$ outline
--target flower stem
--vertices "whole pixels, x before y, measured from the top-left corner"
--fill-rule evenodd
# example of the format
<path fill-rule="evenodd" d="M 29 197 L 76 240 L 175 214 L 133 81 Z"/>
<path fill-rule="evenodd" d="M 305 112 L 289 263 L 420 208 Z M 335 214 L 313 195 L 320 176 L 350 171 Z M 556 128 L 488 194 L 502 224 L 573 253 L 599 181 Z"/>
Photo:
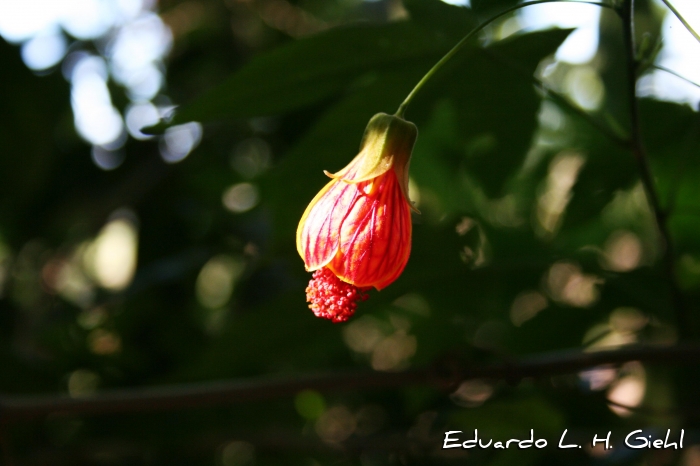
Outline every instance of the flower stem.
<path fill-rule="evenodd" d="M 679 12 L 675 8 L 668 0 L 662 0 L 663 2 L 681 22 L 686 28 L 694 37 L 694 38 L 700 42 L 700 35 L 696 32 Z"/>
<path fill-rule="evenodd" d="M 610 4 L 591 1 L 543 0 L 533 0 L 516 5 L 505 10 L 493 16 L 477 26 L 465 36 L 444 56 L 429 70 L 408 95 L 399 107 L 395 115 L 399 117 L 403 117 L 405 111 L 408 106 L 416 94 L 440 69 L 446 63 L 460 51 L 469 41 L 474 36 L 496 20 L 512 12 L 528 6 L 547 3 L 577 3 L 594 5 L 606 8 L 614 9 Z"/>

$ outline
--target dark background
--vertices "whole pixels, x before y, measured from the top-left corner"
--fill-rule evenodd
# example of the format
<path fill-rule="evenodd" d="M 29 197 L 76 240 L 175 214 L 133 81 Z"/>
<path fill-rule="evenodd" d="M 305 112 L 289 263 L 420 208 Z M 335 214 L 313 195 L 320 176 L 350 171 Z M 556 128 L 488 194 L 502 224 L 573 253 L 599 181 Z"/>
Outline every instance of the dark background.
<path fill-rule="evenodd" d="M 307 203 L 326 181 L 321 170 L 338 171 L 355 155 L 365 123 L 377 112 L 393 112 L 423 74 L 475 25 L 517 2 L 472 0 L 473 10 L 428 0 L 362 2 L 299 0 L 161 0 L 156 9 L 173 33 L 173 47 L 163 65 L 167 80 L 155 102 L 182 104 L 172 124 L 201 121 L 204 135 L 195 150 L 176 164 L 163 161 L 163 137 L 127 141 L 110 152 L 122 162 L 108 171 L 93 163 L 94 149 L 75 131 L 65 64 L 35 74 L 24 65 L 17 46 L 0 40 L 0 386 L 3 462 L 8 465 L 175 465 L 622 464 L 697 464 L 697 358 L 659 357 L 654 364 L 633 360 L 576 373 L 583 365 L 524 378 L 504 371 L 487 378 L 468 379 L 469 367 L 518 362 L 532 355 L 611 349 L 621 346 L 690 344 L 697 336 L 700 273 L 700 118 L 690 106 L 644 98 L 639 101 L 639 124 L 632 116 L 623 21 L 613 10 L 602 11 L 598 53 L 589 64 L 571 65 L 551 58 L 570 30 L 521 31 L 504 39 L 506 15 L 465 47 L 418 95 L 405 116 L 420 128 L 411 164 L 412 195 L 422 213 L 414 216 L 411 258 L 403 275 L 384 291 L 374 292 L 348 323 L 336 325 L 315 318 L 306 306 L 304 291 L 309 276 L 295 250 L 295 227 Z M 165 394 L 188 382 L 201 392 L 221 380 L 247 381 L 262 388 L 257 400 L 242 403 L 233 395 L 216 404 L 176 402 L 154 411 L 147 402 L 102 413 L 50 408 L 57 399 L 90 400 L 105 392 L 157 387 Z M 674 435 L 686 428 L 686 450 L 557 450 L 554 445 L 565 428 L 582 444 L 613 429 L 613 444 L 635 428 Z M 550 438 L 546 450 L 441 451 L 445 431 L 478 429 L 482 438 Z M 652 70 L 665 10 L 637 0 L 637 76 Z M 343 371 L 357 371 L 355 390 L 333 382 L 326 388 L 305 389 L 297 382 L 313 373 L 326 378 Z M 361 385 L 373 375 L 427 369 L 432 376 L 390 380 L 388 389 Z M 650 208 L 636 155 L 649 164 L 660 206 Z M 103 42 L 70 38 L 70 50 L 104 55 Z M 109 78 L 113 106 L 123 112 L 130 103 L 125 87 Z M 30 411 L 37 398 L 16 398 L 42 394 L 49 407 L 34 416 Z M 281 391 L 264 392 L 269 377 L 281 381 Z"/>

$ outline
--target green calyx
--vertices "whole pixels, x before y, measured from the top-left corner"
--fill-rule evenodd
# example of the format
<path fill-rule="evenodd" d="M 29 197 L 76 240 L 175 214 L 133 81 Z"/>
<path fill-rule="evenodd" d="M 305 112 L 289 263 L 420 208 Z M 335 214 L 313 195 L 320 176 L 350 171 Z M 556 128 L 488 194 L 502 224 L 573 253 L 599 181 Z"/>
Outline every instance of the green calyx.
<path fill-rule="evenodd" d="M 408 173 L 411 154 L 418 134 L 416 125 L 397 116 L 383 113 L 378 113 L 371 118 L 364 132 L 359 154 L 342 170 L 334 174 L 326 173 L 330 177 L 339 178 L 346 182 L 355 183 L 369 180 L 378 177 L 393 167 L 405 198 L 411 205 L 408 195 Z"/>

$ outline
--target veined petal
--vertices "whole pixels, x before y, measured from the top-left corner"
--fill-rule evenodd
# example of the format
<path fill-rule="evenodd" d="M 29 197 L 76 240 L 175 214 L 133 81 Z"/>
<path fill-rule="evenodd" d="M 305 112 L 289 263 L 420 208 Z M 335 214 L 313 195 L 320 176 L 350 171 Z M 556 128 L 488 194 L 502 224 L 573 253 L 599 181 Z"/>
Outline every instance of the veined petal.
<path fill-rule="evenodd" d="M 314 271 L 328 264 L 335 256 L 339 248 L 340 228 L 358 194 L 356 186 L 337 179 L 333 179 L 318 193 L 307 207 L 300 221 L 297 231 L 297 249 L 304 262 L 307 271 Z"/>
<path fill-rule="evenodd" d="M 307 290 L 307 301 L 314 314 L 338 322 L 344 321 L 354 313 L 357 301 L 366 299 L 365 291 L 372 286 L 379 290 L 396 280 L 406 266 L 411 248 L 411 211 L 413 207 L 408 196 L 408 169 L 412 149 L 417 137 L 417 127 L 397 116 L 380 113 L 372 117 L 365 131 L 359 154 L 344 168 L 335 174 L 325 173 L 333 179 L 315 196 L 305 211 L 297 229 L 297 249 L 305 263 L 306 270 L 315 272 Z"/>
<path fill-rule="evenodd" d="M 340 228 L 339 249 L 335 257 L 328 266 L 340 279 L 359 287 L 374 287 L 379 290 L 391 283 L 401 274 L 408 260 L 410 253 L 411 224 L 410 207 L 404 197 L 394 170 L 389 170 L 383 175 L 368 181 L 356 184 L 358 194 L 354 200 Z"/>

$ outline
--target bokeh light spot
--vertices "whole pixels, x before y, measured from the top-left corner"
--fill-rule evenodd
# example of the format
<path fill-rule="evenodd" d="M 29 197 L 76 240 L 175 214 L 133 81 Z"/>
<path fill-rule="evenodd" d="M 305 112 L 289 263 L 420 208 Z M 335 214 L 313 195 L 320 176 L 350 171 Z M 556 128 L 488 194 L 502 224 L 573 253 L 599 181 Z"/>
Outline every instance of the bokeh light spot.
<path fill-rule="evenodd" d="M 60 13 L 61 7 L 61 2 L 56 1 L 34 0 L 0 0 L 0 34 L 7 40 L 11 42 L 20 42 L 29 39 L 33 36 L 52 27 Z"/>
<path fill-rule="evenodd" d="M 269 167 L 271 158 L 271 150 L 269 144 L 264 140 L 260 138 L 250 138 L 243 141 L 237 145 L 231 158 L 231 165 L 238 173 L 247 178 L 253 178 L 263 172 Z"/>
<path fill-rule="evenodd" d="M 130 105 L 127 109 L 125 115 L 125 120 L 128 132 L 133 137 L 138 140 L 142 140 L 153 139 L 152 135 L 145 134 L 141 132 L 141 129 L 148 126 L 154 125 L 160 121 L 160 112 L 151 102 Z"/>
<path fill-rule="evenodd" d="M 138 245 L 138 235 L 137 228 L 133 220 L 133 214 L 124 211 L 123 217 L 120 212 L 116 218 L 105 225 L 91 246 L 88 259 L 91 270 L 97 283 L 104 288 L 113 291 L 118 291 L 127 287 L 133 278 L 136 269 Z"/>
<path fill-rule="evenodd" d="M 638 267 L 642 258 L 642 244 L 637 235 L 628 231 L 621 230 L 613 232 L 607 240 L 604 248 L 605 266 L 610 270 L 621 272 L 628 272 Z"/>
<path fill-rule="evenodd" d="M 646 390 L 646 373 L 641 363 L 637 362 L 631 362 L 626 364 L 622 367 L 621 372 L 626 374 L 613 384 L 609 390 L 607 396 L 608 400 L 614 403 L 609 405 L 610 410 L 622 417 L 628 417 L 632 415 L 633 411 L 625 407 L 633 408 L 638 407 L 643 401 Z"/>
<path fill-rule="evenodd" d="M 545 296 L 536 291 L 527 291 L 519 294 L 512 303 L 510 311 L 510 316 L 512 323 L 516 326 L 520 326 L 525 322 L 531 319 L 548 306 L 548 302 Z"/>
<path fill-rule="evenodd" d="M 450 399 L 457 405 L 465 407 L 476 407 L 481 405 L 492 396 L 494 390 L 492 384 L 480 379 L 475 379 L 462 382 L 457 389 L 450 395 Z"/>
<path fill-rule="evenodd" d="M 555 300 L 576 307 L 587 307 L 596 302 L 600 294 L 597 286 L 602 283 L 602 279 L 594 275 L 583 273 L 578 265 L 567 262 L 556 262 L 550 269 L 547 276 L 547 285 L 550 296 Z"/>
<path fill-rule="evenodd" d="M 123 162 L 125 158 L 125 154 L 123 150 L 110 150 L 100 146 L 93 146 L 91 152 L 91 156 L 93 163 L 101 169 L 107 171 L 113 170 L 119 167 Z"/>
<path fill-rule="evenodd" d="M 537 216 L 542 235 L 549 236 L 554 234 L 560 224 L 562 216 L 571 197 L 571 192 L 579 173 L 585 162 L 584 156 L 574 152 L 566 151 L 557 155 L 550 164 L 544 191 L 540 196 L 537 203 Z"/>
<path fill-rule="evenodd" d="M 163 159 L 169 163 L 176 163 L 181 161 L 201 142 L 202 130 L 201 124 L 194 122 L 173 126 L 167 129 L 160 142 L 160 152 Z"/>
<path fill-rule="evenodd" d="M 566 28 L 577 28 L 575 32 L 570 35 L 559 48 L 556 53 L 556 59 L 576 64 L 585 63 L 592 59 L 598 49 L 598 22 L 600 14 L 600 7 L 572 2 L 563 2 L 544 5 L 535 5 L 518 10 L 518 16 L 524 28 L 539 30 L 553 27 Z"/>
<path fill-rule="evenodd" d="M 354 351 L 360 353 L 371 353 L 384 336 L 380 328 L 379 320 L 371 316 L 365 315 L 353 321 L 343 328 L 343 338 L 347 346 Z"/>
<path fill-rule="evenodd" d="M 224 446 L 222 450 L 221 457 L 222 464 L 225 466 L 245 466 L 254 464 L 255 460 L 255 449 L 253 445 L 248 442 L 242 441 L 232 441 Z"/>
<path fill-rule="evenodd" d="M 258 189 L 252 183 L 239 183 L 228 188 L 222 195 L 222 202 L 225 208 L 234 213 L 242 213 L 250 210 L 257 205 L 259 201 Z"/>
<path fill-rule="evenodd" d="M 312 390 L 303 390 L 297 394 L 294 400 L 295 407 L 298 413 L 303 417 L 307 419 L 312 420 L 319 418 L 322 415 L 326 408 L 325 400 L 319 392 Z"/>
<path fill-rule="evenodd" d="M 100 382 L 100 378 L 99 375 L 92 371 L 84 369 L 78 369 L 71 373 L 68 378 L 68 392 L 71 397 L 76 398 L 88 396 L 95 393 Z"/>
<path fill-rule="evenodd" d="M 120 352 L 122 345 L 120 336 L 113 332 L 102 329 L 94 329 L 88 336 L 88 346 L 91 352 L 98 355 L 111 355 Z"/>
<path fill-rule="evenodd" d="M 578 105 L 585 110 L 592 111 L 598 109 L 603 102 L 605 93 L 605 88 L 602 80 L 594 68 L 587 66 L 578 66 L 573 68 L 568 72 L 564 81 L 564 86 L 567 92 Z"/>
<path fill-rule="evenodd" d="M 344 406 L 336 406 L 325 411 L 321 417 L 317 420 L 315 427 L 317 433 L 322 440 L 326 442 L 333 443 L 342 442 L 351 436 L 355 430 L 357 425 L 356 420 L 352 413 Z"/>
<path fill-rule="evenodd" d="M 212 258 L 204 265 L 199 274 L 196 283 L 196 291 L 199 302 L 205 307 L 212 309 L 220 308 L 228 302 L 233 292 L 235 281 L 239 278 L 243 271 L 245 263 L 241 260 L 228 255 L 219 255 Z"/>
<path fill-rule="evenodd" d="M 114 18 L 111 6 L 113 2 L 109 2 L 104 0 L 62 0 L 60 21 L 63 28 L 71 35 L 76 38 L 84 40 L 94 39 L 103 36 L 114 23 Z"/>
<path fill-rule="evenodd" d="M 383 339 L 374 349 L 372 354 L 371 361 L 372 369 L 380 371 L 395 371 L 405 369 L 408 365 L 408 360 L 415 354 L 417 347 L 417 341 L 415 336 L 406 334 L 404 331 L 399 330 L 392 335 Z"/>
<path fill-rule="evenodd" d="M 22 45 L 21 50 L 21 55 L 24 62 L 30 69 L 39 71 L 47 69 L 59 63 L 65 55 L 67 48 L 67 42 L 65 37 L 58 29 L 53 29 L 49 32 L 36 35 Z"/>

